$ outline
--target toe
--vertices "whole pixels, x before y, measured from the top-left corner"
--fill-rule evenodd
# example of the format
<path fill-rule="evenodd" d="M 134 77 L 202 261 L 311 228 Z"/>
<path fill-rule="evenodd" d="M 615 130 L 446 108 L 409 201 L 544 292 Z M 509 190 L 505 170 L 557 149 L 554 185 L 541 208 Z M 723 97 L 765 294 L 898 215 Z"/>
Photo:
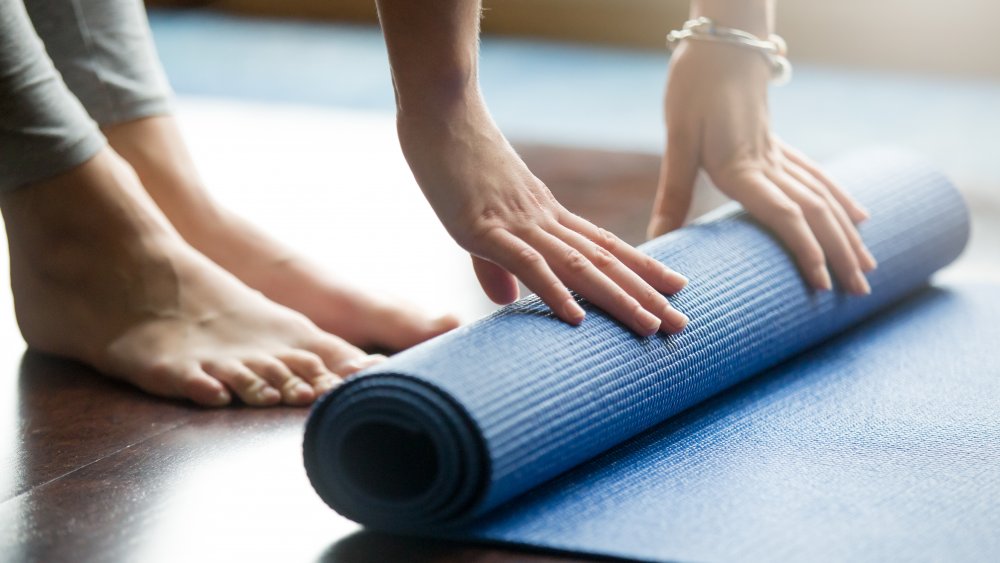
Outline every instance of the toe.
<path fill-rule="evenodd" d="M 218 380 L 210 376 L 198 366 L 192 366 L 181 375 L 177 382 L 178 393 L 200 405 L 211 407 L 219 407 L 227 405 L 231 402 L 231 395 L 224 385 Z"/>
<path fill-rule="evenodd" d="M 346 377 L 352 374 L 385 361 L 387 357 L 381 354 L 374 354 L 352 359 L 335 367 L 334 371 L 342 377 Z"/>
<path fill-rule="evenodd" d="M 327 368 L 322 359 L 314 353 L 303 350 L 292 350 L 284 354 L 278 355 L 278 359 L 291 369 L 296 376 L 312 386 L 316 397 L 330 390 L 339 383 L 339 378 Z"/>
<path fill-rule="evenodd" d="M 231 400 L 230 395 L 223 384 L 203 371 L 196 363 L 161 358 L 153 361 L 143 369 L 136 370 L 130 380 L 140 388 L 152 394 L 167 397 L 189 399 L 200 405 L 216 407 L 228 404 Z"/>
<path fill-rule="evenodd" d="M 320 357 L 323 363 L 328 370 L 338 375 L 346 375 L 337 369 L 352 360 L 358 360 L 368 356 L 365 352 L 340 338 L 326 333 L 322 333 L 302 347 Z"/>
<path fill-rule="evenodd" d="M 250 358 L 244 362 L 251 370 L 266 381 L 272 387 L 280 391 L 282 400 L 285 404 L 298 406 L 310 404 L 315 398 L 316 394 L 312 387 L 296 375 L 289 366 L 275 357 Z"/>
<path fill-rule="evenodd" d="M 282 394 L 264 379 L 242 363 L 233 361 L 225 362 L 206 362 L 202 364 L 202 368 L 206 373 L 224 384 L 245 403 L 252 406 L 269 406 L 279 403 L 282 398 Z"/>
<path fill-rule="evenodd" d="M 374 316 L 374 326 L 377 333 L 373 339 L 379 344 L 391 350 L 402 350 L 449 331 L 459 326 L 460 322 L 454 315 L 446 315 L 434 318 L 427 316 L 412 308 L 404 307 L 385 307 Z"/>

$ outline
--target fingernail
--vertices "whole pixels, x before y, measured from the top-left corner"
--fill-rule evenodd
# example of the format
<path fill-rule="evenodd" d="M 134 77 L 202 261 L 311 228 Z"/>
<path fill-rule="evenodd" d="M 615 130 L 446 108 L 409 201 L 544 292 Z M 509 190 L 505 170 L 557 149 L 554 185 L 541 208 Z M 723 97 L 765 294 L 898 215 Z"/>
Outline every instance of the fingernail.
<path fill-rule="evenodd" d="M 281 395 L 279 391 L 271 387 L 264 387 L 259 391 L 258 395 L 261 400 L 266 402 L 277 401 L 281 399 Z"/>
<path fill-rule="evenodd" d="M 216 404 L 223 405 L 229 403 L 231 399 L 230 395 L 225 389 L 221 389 L 216 393 L 215 402 Z"/>
<path fill-rule="evenodd" d="M 685 276 L 675 271 L 670 270 L 671 283 L 675 285 L 679 285 L 681 288 L 685 287 L 689 283 L 689 279 Z"/>
<path fill-rule="evenodd" d="M 680 332 L 686 327 L 689 321 L 688 317 L 679 311 L 673 308 L 668 306 L 664 313 L 664 324 L 669 326 L 672 332 Z"/>
<path fill-rule="evenodd" d="M 658 331 L 661 325 L 661 319 L 652 314 L 647 311 L 643 310 L 638 316 L 637 320 L 645 335 L 650 335 Z"/>
<path fill-rule="evenodd" d="M 820 290 L 827 291 L 832 290 L 832 281 L 828 270 L 824 264 L 816 268 L 813 273 L 813 282 L 815 287 Z"/>
<path fill-rule="evenodd" d="M 860 206 L 856 206 L 856 217 L 855 221 L 860 222 L 864 221 L 870 218 L 870 214 L 869 214 L 868 210 Z"/>
<path fill-rule="evenodd" d="M 586 315 L 585 311 L 579 305 L 575 300 L 571 299 L 564 304 L 564 313 L 569 322 L 575 325 L 580 324 L 584 319 Z"/>
<path fill-rule="evenodd" d="M 877 268 L 878 263 L 877 261 L 867 248 L 862 248 L 862 256 L 865 263 L 864 268 L 866 272 L 871 271 Z"/>
<path fill-rule="evenodd" d="M 293 393 L 299 395 L 313 395 L 314 391 L 312 387 L 305 383 L 297 383 L 292 389 Z"/>
<path fill-rule="evenodd" d="M 856 272 L 853 279 L 853 287 L 856 294 L 863 295 L 868 295 L 871 293 L 871 289 L 869 283 L 865 277 L 862 272 Z"/>

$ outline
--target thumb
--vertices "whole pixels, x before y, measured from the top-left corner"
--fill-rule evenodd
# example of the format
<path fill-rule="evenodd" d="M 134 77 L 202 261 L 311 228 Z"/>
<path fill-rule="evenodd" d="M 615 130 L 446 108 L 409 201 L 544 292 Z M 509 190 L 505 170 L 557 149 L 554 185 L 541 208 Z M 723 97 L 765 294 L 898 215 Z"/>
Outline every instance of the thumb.
<path fill-rule="evenodd" d="M 491 300 L 498 304 L 507 304 L 516 300 L 519 296 L 519 288 L 516 277 L 495 263 L 476 256 L 472 256 L 473 267 L 482 289 Z"/>
<path fill-rule="evenodd" d="M 699 167 L 698 148 L 700 143 L 696 133 L 688 134 L 668 131 L 668 142 L 661 166 L 658 189 L 647 234 L 650 239 L 681 227 L 686 217 L 691 204 L 693 190 Z"/>

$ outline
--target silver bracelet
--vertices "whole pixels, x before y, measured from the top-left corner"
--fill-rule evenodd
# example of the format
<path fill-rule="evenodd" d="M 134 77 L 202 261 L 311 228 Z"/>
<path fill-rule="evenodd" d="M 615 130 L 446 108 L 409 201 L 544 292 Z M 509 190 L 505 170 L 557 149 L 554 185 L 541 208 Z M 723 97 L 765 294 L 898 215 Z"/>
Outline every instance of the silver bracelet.
<path fill-rule="evenodd" d="M 787 58 L 787 50 L 784 40 L 779 36 L 772 34 L 765 40 L 745 31 L 717 25 L 708 17 L 699 17 L 685 22 L 682 29 L 670 31 L 666 38 L 668 50 L 672 52 L 681 41 L 686 39 L 711 41 L 726 43 L 754 50 L 762 54 L 769 64 L 771 69 L 771 81 L 779 85 L 787 83 L 791 79 L 792 67 Z"/>

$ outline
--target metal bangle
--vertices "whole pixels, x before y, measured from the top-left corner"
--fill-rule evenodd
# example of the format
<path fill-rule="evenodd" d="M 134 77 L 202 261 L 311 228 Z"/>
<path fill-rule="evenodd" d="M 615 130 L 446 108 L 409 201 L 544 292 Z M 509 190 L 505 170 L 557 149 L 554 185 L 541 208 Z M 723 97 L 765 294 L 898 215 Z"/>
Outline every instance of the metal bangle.
<path fill-rule="evenodd" d="M 708 17 L 698 17 L 685 22 L 682 29 L 670 31 L 667 35 L 666 40 L 668 50 L 672 52 L 681 41 L 687 39 L 725 43 L 757 51 L 766 59 L 771 69 L 771 81 L 779 85 L 787 83 L 791 79 L 792 67 L 786 56 L 786 48 L 785 43 L 778 35 L 772 35 L 767 39 L 761 39 L 751 33 L 741 30 L 718 25 Z"/>

